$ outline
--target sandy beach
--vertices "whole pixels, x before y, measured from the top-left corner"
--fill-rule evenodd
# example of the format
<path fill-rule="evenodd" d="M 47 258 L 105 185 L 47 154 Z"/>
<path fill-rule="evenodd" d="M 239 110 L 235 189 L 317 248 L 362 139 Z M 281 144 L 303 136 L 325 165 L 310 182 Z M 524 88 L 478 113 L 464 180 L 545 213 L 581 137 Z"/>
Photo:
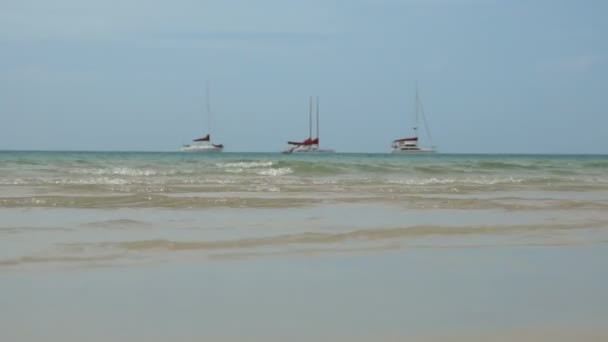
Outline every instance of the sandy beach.
<path fill-rule="evenodd" d="M 607 338 L 608 298 L 605 293 L 608 261 L 608 234 L 602 213 L 591 214 L 583 220 L 575 220 L 559 213 L 468 213 L 433 211 L 408 211 L 388 206 L 342 206 L 292 209 L 279 215 L 270 210 L 226 210 L 192 211 L 132 209 L 105 211 L 64 209 L 1 210 L 4 223 L 9 216 L 13 227 L 31 227 L 27 229 L 2 230 L 2 261 L 0 268 L 2 339 L 14 341 L 170 341 L 278 341 L 282 340 L 383 341 L 566 341 L 575 340 L 598 341 Z M 554 223 L 546 223 L 547 215 L 556 218 Z M 45 227 L 44 222 L 53 222 L 57 227 Z M 491 225 L 496 220 L 506 224 Z"/>
<path fill-rule="evenodd" d="M 309 253 L 298 255 L 272 255 L 206 260 L 170 261 L 113 267 L 99 265 L 66 270 L 4 271 L 0 274 L 2 337 L 12 341 L 168 341 L 277 341 L 281 340 L 390 341 L 458 341 L 473 340 L 508 341 L 512 340 L 535 341 L 604 340 L 608 335 L 605 325 L 608 314 L 608 299 L 605 293 L 607 252 L 606 246 L 516 246 L 414 247 L 395 250 Z"/>

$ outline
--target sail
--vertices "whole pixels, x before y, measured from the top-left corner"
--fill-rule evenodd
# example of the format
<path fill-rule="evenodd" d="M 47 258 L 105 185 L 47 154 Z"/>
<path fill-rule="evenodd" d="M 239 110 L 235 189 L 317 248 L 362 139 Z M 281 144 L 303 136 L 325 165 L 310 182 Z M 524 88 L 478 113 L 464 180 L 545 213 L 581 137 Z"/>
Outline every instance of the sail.
<path fill-rule="evenodd" d="M 314 139 L 308 138 L 307 139 L 301 142 L 288 141 L 288 144 L 293 145 L 311 145 L 316 143 L 313 141 L 318 141 L 318 139 Z"/>
<path fill-rule="evenodd" d="M 208 133 L 206 136 L 196 139 L 192 140 L 195 142 L 199 142 L 210 141 L 210 136 Z"/>

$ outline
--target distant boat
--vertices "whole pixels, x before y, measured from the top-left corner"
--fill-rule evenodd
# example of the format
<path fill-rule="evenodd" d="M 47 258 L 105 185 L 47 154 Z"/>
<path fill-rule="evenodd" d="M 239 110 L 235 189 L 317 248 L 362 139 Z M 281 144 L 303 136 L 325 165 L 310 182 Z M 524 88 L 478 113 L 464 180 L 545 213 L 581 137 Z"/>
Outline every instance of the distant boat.
<path fill-rule="evenodd" d="M 424 111 L 419 95 L 417 84 L 416 86 L 415 101 L 415 126 L 413 127 L 414 135 L 409 137 L 394 140 L 391 145 L 392 153 L 397 154 L 411 154 L 432 153 L 436 152 L 434 145 L 433 147 L 430 131 L 426 119 Z M 429 141 L 430 147 L 423 147 L 419 146 L 419 138 L 418 131 L 419 117 L 422 117 L 428 141 Z"/>
<path fill-rule="evenodd" d="M 185 152 L 222 152 L 224 147 L 222 144 L 214 144 L 210 142 L 210 134 L 208 134 L 204 137 L 198 138 L 193 140 L 193 142 L 198 142 L 195 144 L 186 144 L 182 146 L 181 150 Z"/>
<path fill-rule="evenodd" d="M 204 136 L 193 140 L 194 144 L 186 144 L 182 146 L 181 151 L 188 152 L 201 152 L 205 153 L 218 152 L 222 152 L 224 147 L 222 144 L 215 144 L 211 143 L 211 137 L 209 133 Z M 209 88 L 207 87 L 206 97 L 208 129 L 210 130 L 210 126 L 211 108 L 210 103 Z"/>
<path fill-rule="evenodd" d="M 293 141 L 288 141 L 289 147 L 282 152 L 286 154 L 299 153 L 335 153 L 335 150 L 331 149 L 324 149 L 320 148 L 319 129 L 319 100 L 317 96 L 316 103 L 316 127 L 317 131 L 316 138 L 313 139 L 312 134 L 312 114 L 313 100 L 311 95 L 309 103 L 309 137 L 303 141 L 299 142 Z"/>

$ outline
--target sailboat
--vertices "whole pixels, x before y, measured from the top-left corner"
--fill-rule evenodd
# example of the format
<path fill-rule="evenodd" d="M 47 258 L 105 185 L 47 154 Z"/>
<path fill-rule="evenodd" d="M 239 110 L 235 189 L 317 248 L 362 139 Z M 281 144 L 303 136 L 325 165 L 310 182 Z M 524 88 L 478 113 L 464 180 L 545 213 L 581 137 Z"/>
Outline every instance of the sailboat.
<path fill-rule="evenodd" d="M 184 144 L 181 149 L 181 151 L 188 152 L 202 152 L 206 153 L 215 152 L 222 152 L 224 147 L 222 144 L 213 144 L 211 141 L 211 137 L 209 132 L 205 136 L 193 139 L 194 144 Z M 210 103 L 209 88 L 207 87 L 206 97 L 208 129 L 210 129 L 210 125 L 211 109 Z"/>
<path fill-rule="evenodd" d="M 319 129 L 319 100 L 317 96 L 316 101 L 316 138 L 313 139 L 312 134 L 312 123 L 313 99 L 311 95 L 309 103 L 309 137 L 303 141 L 299 142 L 295 141 L 288 141 L 289 147 L 282 152 L 286 154 L 299 153 L 335 153 L 335 150 L 331 149 L 324 149 L 320 148 Z"/>
<path fill-rule="evenodd" d="M 415 102 L 415 126 L 413 127 L 414 135 L 409 137 L 394 140 L 391 145 L 392 153 L 397 154 L 417 154 L 432 153 L 436 152 L 435 148 L 432 143 L 432 139 L 425 115 L 423 106 L 419 96 L 417 83 L 416 85 Z M 419 122 L 419 117 L 422 117 L 426 133 L 430 146 L 431 147 L 421 147 L 419 144 L 418 126 Z"/>

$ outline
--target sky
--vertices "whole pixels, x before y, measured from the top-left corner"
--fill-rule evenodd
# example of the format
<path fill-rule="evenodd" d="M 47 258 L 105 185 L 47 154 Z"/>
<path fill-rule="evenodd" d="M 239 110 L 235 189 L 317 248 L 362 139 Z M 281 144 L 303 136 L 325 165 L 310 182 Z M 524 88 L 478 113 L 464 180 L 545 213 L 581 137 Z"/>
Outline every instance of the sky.
<path fill-rule="evenodd" d="M 412 135 L 416 81 L 434 144 L 444 153 L 608 153 L 608 1 L 600 0 L 213 0 L 88 0 L 0 0 L 0 150 L 98 150 L 177 151 L 182 144 L 211 131 L 212 141 L 225 144 L 225 151 L 282 151 L 287 140 L 302 140 L 308 137 L 308 96 L 320 96 L 320 146 L 343 152 L 388 152 L 391 140 Z M 210 90 L 211 119 L 206 115 L 206 85 Z M 425 134 L 421 135 L 422 144 L 430 144 Z"/>

